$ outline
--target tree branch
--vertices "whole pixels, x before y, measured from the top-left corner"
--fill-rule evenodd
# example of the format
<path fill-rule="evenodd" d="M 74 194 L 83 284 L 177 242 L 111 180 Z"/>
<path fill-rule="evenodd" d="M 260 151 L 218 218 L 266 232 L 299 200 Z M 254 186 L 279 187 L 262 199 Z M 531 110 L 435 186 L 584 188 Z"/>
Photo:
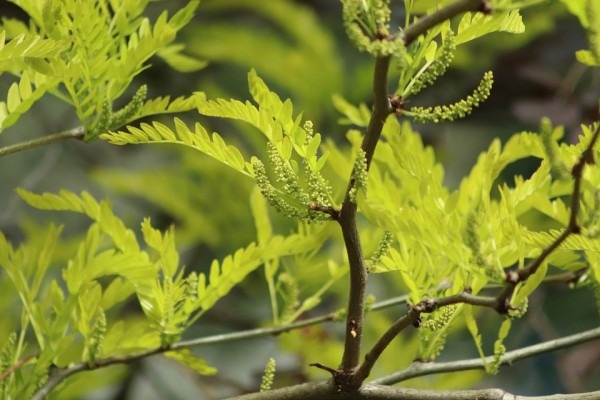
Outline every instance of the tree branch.
<path fill-rule="evenodd" d="M 510 300 L 518 283 L 525 281 L 535 273 L 549 255 L 553 252 L 572 234 L 579 233 L 580 229 L 577 219 L 579 204 L 580 191 L 583 169 L 586 164 L 594 162 L 593 155 L 593 148 L 600 135 L 600 124 L 592 136 L 588 146 L 581 155 L 578 161 L 572 169 L 572 174 L 575 179 L 573 193 L 571 199 L 571 212 L 568 226 L 562 234 L 543 250 L 541 254 L 526 267 L 517 271 L 507 271 L 505 288 L 495 297 L 473 295 L 467 292 L 436 299 L 425 299 L 410 308 L 406 315 L 397 320 L 380 338 L 366 356 L 357 373 L 357 380 L 366 379 L 377 360 L 395 337 L 403 330 L 412 324 L 418 326 L 421 313 L 430 313 L 441 307 L 462 303 L 471 305 L 491 308 L 502 314 L 507 314 L 511 308 Z"/>
<path fill-rule="evenodd" d="M 598 125 L 587 147 L 581 155 L 578 161 L 573 167 L 571 173 L 574 179 L 574 185 L 571 197 L 571 207 L 569 221 L 565 230 L 547 247 L 542 252 L 539 256 L 532 261 L 524 268 L 516 271 L 510 270 L 506 272 L 506 282 L 504 290 L 500 292 L 497 298 L 498 305 L 496 311 L 502 314 L 507 314 L 510 309 L 510 300 L 518 283 L 526 281 L 529 277 L 535 273 L 547 258 L 553 252 L 572 234 L 579 234 L 581 230 L 577 218 L 580 207 L 581 184 L 583 176 L 583 170 L 586 164 L 593 164 L 595 161 L 593 155 L 593 148 L 598 140 L 600 133 L 600 125 Z"/>
<path fill-rule="evenodd" d="M 366 376 L 362 373 L 356 376 L 352 376 L 359 366 L 361 349 L 362 331 L 364 320 L 364 302 L 368 276 L 366 270 L 359 236 L 356 225 L 356 216 L 357 206 L 352 200 L 350 195 L 355 186 L 355 172 L 353 168 L 349 181 L 344 201 L 341 208 L 338 221 L 341 227 L 349 262 L 350 276 L 350 288 L 346 326 L 345 342 L 340 374 L 335 376 L 337 385 L 349 388 L 358 388 Z M 373 111 L 361 147 L 365 154 L 367 171 L 368 171 L 386 119 L 393 112 L 388 95 L 388 73 L 391 56 L 376 57 L 374 70 L 373 87 Z M 416 38 L 434 26 L 463 12 L 470 11 L 491 11 L 485 0 L 459 0 L 419 20 L 404 31 L 404 42 L 408 45 Z"/>
<path fill-rule="evenodd" d="M 441 307 L 462 303 L 486 307 L 495 308 L 498 300 L 494 297 L 476 296 L 466 292 L 455 295 L 436 299 L 424 299 L 419 303 L 410 307 L 409 311 L 404 316 L 400 318 L 383 334 L 372 348 L 365 356 L 364 360 L 357 372 L 357 379 L 363 381 L 367 378 L 376 362 L 383 352 L 398 334 L 406 328 L 412 325 L 416 327 L 420 326 L 420 315 L 423 313 L 430 313 Z"/>
<path fill-rule="evenodd" d="M 494 362 L 494 356 L 490 356 L 485 358 L 485 363 L 479 358 L 449 362 L 438 363 L 434 362 L 429 363 L 415 362 L 405 369 L 389 375 L 374 380 L 370 382 L 374 384 L 390 385 L 418 377 L 423 376 L 444 373 L 470 370 L 485 369 L 485 364 Z M 572 335 L 507 352 L 501 357 L 501 365 L 510 365 L 514 362 L 524 359 L 591 341 L 600 338 L 600 328 L 596 328 Z"/>
<path fill-rule="evenodd" d="M 84 127 L 77 127 L 63 132 L 62 132 L 45 136 L 28 141 L 0 148 L 0 157 L 10 154 L 41 146 L 55 142 L 71 139 L 82 139 L 84 135 Z"/>
<path fill-rule="evenodd" d="M 425 34 L 428 30 L 441 23 L 454 17 L 455 16 L 464 12 L 473 11 L 479 11 L 488 14 L 492 11 L 488 1 L 486 0 L 458 0 L 458 1 L 451 3 L 431 14 L 425 16 L 406 28 L 403 33 L 404 42 L 407 47 L 412 42 L 420 35 Z"/>
<path fill-rule="evenodd" d="M 25 364 L 31 359 L 35 357 L 35 355 L 29 355 L 21 359 L 16 363 L 8 368 L 0 374 L 0 382 L 1 382 L 11 375 L 14 372 Z"/>
<path fill-rule="evenodd" d="M 354 177 L 355 171 L 353 170 L 349 182 L 338 220 L 340 224 L 349 261 L 350 277 L 349 297 L 347 311 L 345 342 L 341 366 L 342 373 L 345 377 L 353 374 L 360 362 L 360 350 L 365 308 L 365 298 L 367 279 L 367 272 L 362 252 L 362 248 L 356 224 L 356 218 L 357 206 L 351 199 L 350 193 L 354 187 Z M 374 107 L 369 124 L 362 145 L 366 160 L 368 170 L 386 118 L 390 113 L 387 86 L 387 77 L 390 60 L 390 56 L 377 58 L 375 64 L 373 85 Z"/>
<path fill-rule="evenodd" d="M 369 383 L 362 385 L 357 391 L 341 391 L 329 382 L 320 381 L 273 390 L 234 397 L 229 400 L 295 400 L 299 399 L 308 400 L 596 400 L 600 399 L 600 391 L 584 393 L 560 395 L 538 396 L 534 397 L 514 395 L 503 390 L 499 389 L 457 390 L 424 390 L 403 388 L 379 385 Z"/>

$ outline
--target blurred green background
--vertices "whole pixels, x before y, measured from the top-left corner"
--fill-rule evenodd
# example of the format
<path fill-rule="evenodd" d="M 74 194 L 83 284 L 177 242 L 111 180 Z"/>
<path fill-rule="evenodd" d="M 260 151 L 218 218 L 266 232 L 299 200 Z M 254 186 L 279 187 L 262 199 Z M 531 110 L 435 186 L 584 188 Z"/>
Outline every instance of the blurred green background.
<path fill-rule="evenodd" d="M 253 187 L 234 173 L 190 150 L 166 146 L 139 146 L 117 147 L 99 141 L 89 144 L 74 142 L 60 143 L 0 158 L 0 229 L 15 243 L 29 235 L 42 234 L 47 221 L 64 223 L 73 243 L 61 249 L 66 259 L 86 221 L 72 215 L 33 211 L 18 199 L 14 189 L 19 186 L 33 191 L 88 190 L 99 198 L 110 197 L 117 213 L 133 228 L 146 216 L 160 229 L 175 224 L 183 262 L 194 270 L 206 271 L 212 259 L 221 257 L 255 240 L 255 229 L 247 200 Z M 133 82 L 131 94 L 144 82 L 149 85 L 149 97 L 189 95 L 193 91 L 205 91 L 209 97 L 249 99 L 246 77 L 251 67 L 283 98 L 289 97 L 323 136 L 344 145 L 345 127 L 340 126 L 330 97 L 337 92 L 353 103 L 370 102 L 372 60 L 354 49 L 345 36 L 341 20 L 341 4 L 336 0 L 203 0 L 195 19 L 179 38 L 190 54 L 209 61 L 209 67 L 195 73 L 179 74 L 157 60 Z M 446 168 L 446 184 L 454 188 L 495 136 L 503 139 L 523 130 L 537 130 L 542 115 L 566 127 L 566 140 L 575 141 L 581 125 L 599 118 L 600 74 L 575 62 L 574 52 L 587 46 L 585 35 L 578 23 L 558 2 L 548 2 L 524 11 L 525 35 L 495 34 L 461 47 L 449 72 L 432 88 L 424 91 L 413 103 L 420 105 L 446 104 L 462 98 L 476 86 L 484 71 L 493 69 L 496 83 L 490 99 L 466 119 L 455 123 L 415 126 Z M 277 359 L 276 387 L 315 377 L 327 378 L 322 371 L 307 368 L 308 363 L 340 359 L 340 325 L 329 324 L 284 335 L 198 348 L 193 350 L 219 369 L 217 377 L 200 377 L 159 356 L 127 365 L 79 375 L 68 398 L 103 399 L 216 399 L 258 389 L 264 366 L 271 355 Z M 600 343 L 596 342 L 517 363 L 496 376 L 466 373 L 408 381 L 408 386 L 449 388 L 498 386 L 518 394 L 540 394 L 597 389 L 592 382 L 600 382 Z M 515 323 L 506 345 L 509 350 L 597 326 L 600 322 L 592 293 L 549 284 L 531 297 L 528 315 Z M 258 270 L 213 309 L 186 336 L 190 338 L 251 328 L 270 323 L 270 307 L 262 271 Z M 47 97 L 16 125 L 0 135 L 0 145 L 4 146 L 78 126 L 74 113 L 60 101 Z M 249 127 L 221 120 L 201 118 L 192 112 L 180 117 L 190 121 L 199 120 L 251 154 L 262 152 L 257 133 Z M 440 359 L 447 361 L 478 356 L 468 332 L 453 332 Z M 374 374 L 388 373 L 402 366 L 397 364 L 397 353 L 414 344 L 410 333 L 398 339 L 386 353 Z M 367 345 L 398 314 L 398 309 L 368 315 Z M 339 309 L 345 305 L 343 281 L 307 317 Z M 381 299 L 402 294 L 385 276 L 372 276 L 369 291 Z M 482 329 L 493 343 L 499 321 L 496 315 L 481 313 Z M 527 159 L 512 166 L 504 179 L 512 183 L 511 174 L 529 175 L 538 165 Z M 169 0 L 150 3 L 151 16 L 165 9 L 176 10 L 184 1 Z M 0 15 L 25 18 L 17 7 L 2 1 Z M 305 292 L 317 285 L 318 273 L 305 272 Z M 274 215 L 278 232 L 287 233 L 294 224 Z M 394 18 L 403 22 L 402 2 L 393 0 Z M 0 79 L 0 88 L 5 94 L 14 79 L 4 74 Z M 0 296 L 0 308 L 5 310 L 17 300 Z M 10 329 L 11 312 L 0 317 L 0 326 Z M 111 383 L 84 396 L 86 389 L 106 381 Z"/>

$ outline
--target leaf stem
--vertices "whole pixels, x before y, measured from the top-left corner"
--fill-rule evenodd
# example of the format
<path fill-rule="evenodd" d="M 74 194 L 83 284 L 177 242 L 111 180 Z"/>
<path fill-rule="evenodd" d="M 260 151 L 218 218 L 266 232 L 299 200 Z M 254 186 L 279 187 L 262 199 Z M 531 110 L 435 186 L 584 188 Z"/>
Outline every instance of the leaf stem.
<path fill-rule="evenodd" d="M 0 148 L 0 157 L 37 147 L 56 142 L 71 139 L 82 139 L 84 135 L 84 128 L 81 126 L 66 131 L 41 137 L 24 142 Z"/>

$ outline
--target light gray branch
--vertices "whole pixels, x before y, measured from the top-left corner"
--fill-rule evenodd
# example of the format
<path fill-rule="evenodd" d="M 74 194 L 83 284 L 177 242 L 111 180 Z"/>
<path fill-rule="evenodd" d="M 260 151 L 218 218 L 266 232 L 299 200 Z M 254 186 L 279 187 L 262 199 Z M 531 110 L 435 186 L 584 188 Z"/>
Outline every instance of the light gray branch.
<path fill-rule="evenodd" d="M 500 389 L 458 390 L 453 391 L 443 390 L 421 390 L 370 384 L 363 384 L 359 390 L 350 392 L 340 392 L 328 381 L 321 381 L 268 391 L 234 397 L 230 400 L 295 400 L 299 399 L 306 400 L 600 400 L 600 391 L 574 394 L 563 394 L 531 397 L 512 394 Z"/>
<path fill-rule="evenodd" d="M 484 369 L 484 364 L 481 358 L 450 362 L 430 363 L 415 362 L 405 369 L 389 375 L 374 380 L 370 383 L 377 384 L 390 385 L 418 377 L 428 375 L 469 370 Z M 564 337 L 511 351 L 505 353 L 501 360 L 501 365 L 508 365 L 512 363 L 523 359 L 569 347 L 594 340 L 600 339 L 600 327 L 590 330 Z M 495 357 L 491 356 L 485 359 L 486 364 L 492 362 Z"/>
<path fill-rule="evenodd" d="M 44 136 L 32 140 L 0 148 L 0 157 L 17 152 L 59 141 L 62 141 L 70 139 L 82 139 L 85 132 L 83 127 L 78 127 L 62 132 Z"/>
<path fill-rule="evenodd" d="M 275 335 L 328 321 L 333 321 L 336 317 L 336 312 L 298 321 L 282 326 L 266 327 L 231 333 L 220 334 L 194 339 L 180 341 L 174 344 L 168 349 L 151 349 L 137 353 L 119 357 L 110 357 L 103 359 L 97 360 L 96 364 L 91 366 L 86 363 L 78 363 L 67 368 L 54 370 L 48 380 L 31 399 L 34 400 L 42 400 L 59 384 L 70 376 L 83 371 L 99 369 L 112 365 L 121 364 L 126 364 L 156 354 L 171 350 L 175 350 L 200 346 L 254 338 Z M 404 295 L 375 303 L 369 309 L 374 311 L 406 303 L 408 296 Z"/>

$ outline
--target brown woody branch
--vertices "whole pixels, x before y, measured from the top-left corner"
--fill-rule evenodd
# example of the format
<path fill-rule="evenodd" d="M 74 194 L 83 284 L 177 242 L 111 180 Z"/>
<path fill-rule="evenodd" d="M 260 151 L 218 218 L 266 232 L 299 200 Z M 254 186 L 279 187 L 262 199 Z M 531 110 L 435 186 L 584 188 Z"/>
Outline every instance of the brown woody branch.
<path fill-rule="evenodd" d="M 350 283 L 344 350 L 341 365 L 341 369 L 338 374 L 334 376 L 337 384 L 342 387 L 350 389 L 357 389 L 365 378 L 360 374 L 356 374 L 360 361 L 362 333 L 364 318 L 364 307 L 367 279 L 367 273 L 356 223 L 357 206 L 351 199 L 350 194 L 354 187 L 355 172 L 353 169 L 338 219 L 342 232 L 349 261 Z M 388 72 L 391 56 L 383 56 L 377 58 L 375 62 L 373 85 L 373 111 L 361 147 L 364 152 L 368 171 L 386 119 L 393 111 L 388 94 Z M 458 0 L 422 18 L 407 28 L 403 33 L 405 46 L 409 44 L 420 35 L 425 33 L 433 27 L 464 12 L 475 11 L 491 12 L 488 2 L 484 0 Z"/>
<path fill-rule="evenodd" d="M 512 270 L 506 272 L 505 287 L 503 291 L 497 297 L 497 306 L 496 311 L 502 314 L 507 314 L 511 307 L 510 301 L 515 289 L 518 284 L 525 281 L 532 275 L 536 273 L 539 268 L 547 258 L 551 254 L 571 235 L 580 233 L 581 229 L 577 220 L 577 216 L 580 208 L 580 202 L 581 186 L 583 170 L 585 165 L 594 163 L 593 150 L 600 134 L 600 124 L 596 129 L 587 147 L 583 152 L 578 161 L 572 168 L 571 173 L 574 179 L 574 185 L 571 197 L 571 207 L 569 221 L 567 226 L 560 236 L 555 239 L 550 245 L 543 250 L 541 254 L 524 268 L 516 271 Z"/>
<path fill-rule="evenodd" d="M 35 357 L 36 356 L 32 354 L 25 357 L 21 359 L 13 365 L 6 369 L 0 376 L 0 382 L 2 382 L 14 372 L 25 364 L 31 359 Z"/>

